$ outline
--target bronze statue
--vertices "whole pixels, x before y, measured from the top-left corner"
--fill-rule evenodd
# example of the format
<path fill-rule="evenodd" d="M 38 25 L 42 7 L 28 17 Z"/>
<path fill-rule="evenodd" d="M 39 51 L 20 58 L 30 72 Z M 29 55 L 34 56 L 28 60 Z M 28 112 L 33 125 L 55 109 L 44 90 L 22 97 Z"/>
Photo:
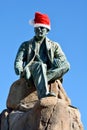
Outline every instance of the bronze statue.
<path fill-rule="evenodd" d="M 50 25 L 50 20 L 48 16 L 48 15 L 40 13 L 41 12 L 37 12 L 36 11 L 34 20 L 32 20 L 32 23 L 34 27 L 35 36 L 31 39 L 28 41 L 23 42 L 19 48 L 18 52 L 17 53 L 14 65 L 15 71 L 17 75 L 24 76 L 28 81 L 30 80 L 35 83 L 34 84 L 37 90 L 39 100 L 40 99 L 44 97 L 51 96 L 56 96 L 55 93 L 51 92 L 49 92 L 48 85 L 48 83 L 50 83 L 56 80 L 57 79 L 62 78 L 64 74 L 68 71 L 70 67 L 69 62 L 68 62 L 66 57 L 59 44 L 47 38 L 47 35 L 51 28 Z"/>

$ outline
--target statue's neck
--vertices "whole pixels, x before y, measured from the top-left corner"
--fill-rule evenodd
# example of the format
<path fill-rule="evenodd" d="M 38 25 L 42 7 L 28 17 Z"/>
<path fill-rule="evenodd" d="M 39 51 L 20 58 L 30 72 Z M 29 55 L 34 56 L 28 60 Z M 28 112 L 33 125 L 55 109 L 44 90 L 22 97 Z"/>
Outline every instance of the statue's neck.
<path fill-rule="evenodd" d="M 44 37 L 36 37 L 35 35 L 35 41 L 38 42 L 44 42 L 42 41 L 46 38 Z"/>

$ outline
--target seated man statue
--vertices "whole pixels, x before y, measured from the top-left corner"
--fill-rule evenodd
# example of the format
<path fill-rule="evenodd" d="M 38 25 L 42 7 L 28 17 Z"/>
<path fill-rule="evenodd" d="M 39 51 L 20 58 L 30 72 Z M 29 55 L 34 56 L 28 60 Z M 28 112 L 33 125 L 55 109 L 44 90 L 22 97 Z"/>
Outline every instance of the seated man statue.
<path fill-rule="evenodd" d="M 46 35 L 47 35 L 51 28 L 50 25 L 50 20 L 48 16 L 48 15 L 40 13 L 41 12 L 35 12 L 35 17 L 31 22 L 34 27 L 35 36 L 31 39 L 22 43 L 21 46 L 20 46 L 15 59 L 14 68 L 17 75 L 24 76 L 27 81 L 31 80 L 34 84 L 36 88 L 39 100 L 40 99 L 44 97 L 51 96 L 56 96 L 54 92 L 49 92 L 48 84 L 60 78 L 68 71 L 70 67 L 69 62 L 68 62 L 66 57 L 59 44 L 55 42 L 48 39 Z"/>

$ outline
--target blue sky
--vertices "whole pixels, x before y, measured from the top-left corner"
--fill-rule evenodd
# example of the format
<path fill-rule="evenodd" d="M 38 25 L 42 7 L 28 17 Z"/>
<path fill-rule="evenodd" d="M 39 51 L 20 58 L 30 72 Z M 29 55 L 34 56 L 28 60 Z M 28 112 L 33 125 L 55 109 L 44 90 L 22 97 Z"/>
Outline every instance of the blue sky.
<path fill-rule="evenodd" d="M 71 100 L 72 105 L 78 108 L 81 114 L 81 119 L 85 130 L 87 129 L 87 107 L 86 109 L 87 103 L 87 85 L 86 81 L 87 69 L 86 71 L 87 65 L 87 60 L 86 56 L 87 48 L 87 36 L 86 38 L 87 32 L 87 1 L 85 0 L 71 0 L 73 1 L 67 0 L 53 0 L 49 1 L 45 0 L 30 0 L 32 1 L 26 0 L 11 0 L 5 1 L 7 0 L 1 0 L 0 3 L 0 56 L 0 112 L 4 109 L 6 108 L 6 101 L 9 91 L 10 87 L 14 81 L 15 81 L 20 78 L 15 74 L 14 69 L 14 62 L 15 58 L 18 48 L 22 42 L 26 40 L 31 39 L 34 35 L 33 27 L 28 23 L 29 20 L 34 18 L 34 13 L 37 11 L 48 14 L 51 20 L 51 28 L 52 28 L 48 35 L 49 38 L 59 43 L 60 43 L 61 46 L 66 55 L 66 56 L 70 63 L 71 67 L 70 71 L 64 76 L 64 80 L 63 84 L 64 88 L 67 93 L 67 94 Z"/>

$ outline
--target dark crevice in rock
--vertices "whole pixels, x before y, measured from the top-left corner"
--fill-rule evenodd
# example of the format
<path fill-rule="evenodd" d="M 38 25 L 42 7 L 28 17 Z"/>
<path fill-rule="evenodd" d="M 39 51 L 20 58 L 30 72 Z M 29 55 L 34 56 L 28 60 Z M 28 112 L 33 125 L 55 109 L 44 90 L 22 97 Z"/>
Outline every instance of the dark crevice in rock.
<path fill-rule="evenodd" d="M 54 105 L 53 109 L 50 115 L 50 118 L 48 119 L 47 126 L 46 125 L 45 130 L 47 130 L 49 125 L 50 125 L 50 123 L 51 117 L 52 117 L 55 110 L 56 105 Z"/>

